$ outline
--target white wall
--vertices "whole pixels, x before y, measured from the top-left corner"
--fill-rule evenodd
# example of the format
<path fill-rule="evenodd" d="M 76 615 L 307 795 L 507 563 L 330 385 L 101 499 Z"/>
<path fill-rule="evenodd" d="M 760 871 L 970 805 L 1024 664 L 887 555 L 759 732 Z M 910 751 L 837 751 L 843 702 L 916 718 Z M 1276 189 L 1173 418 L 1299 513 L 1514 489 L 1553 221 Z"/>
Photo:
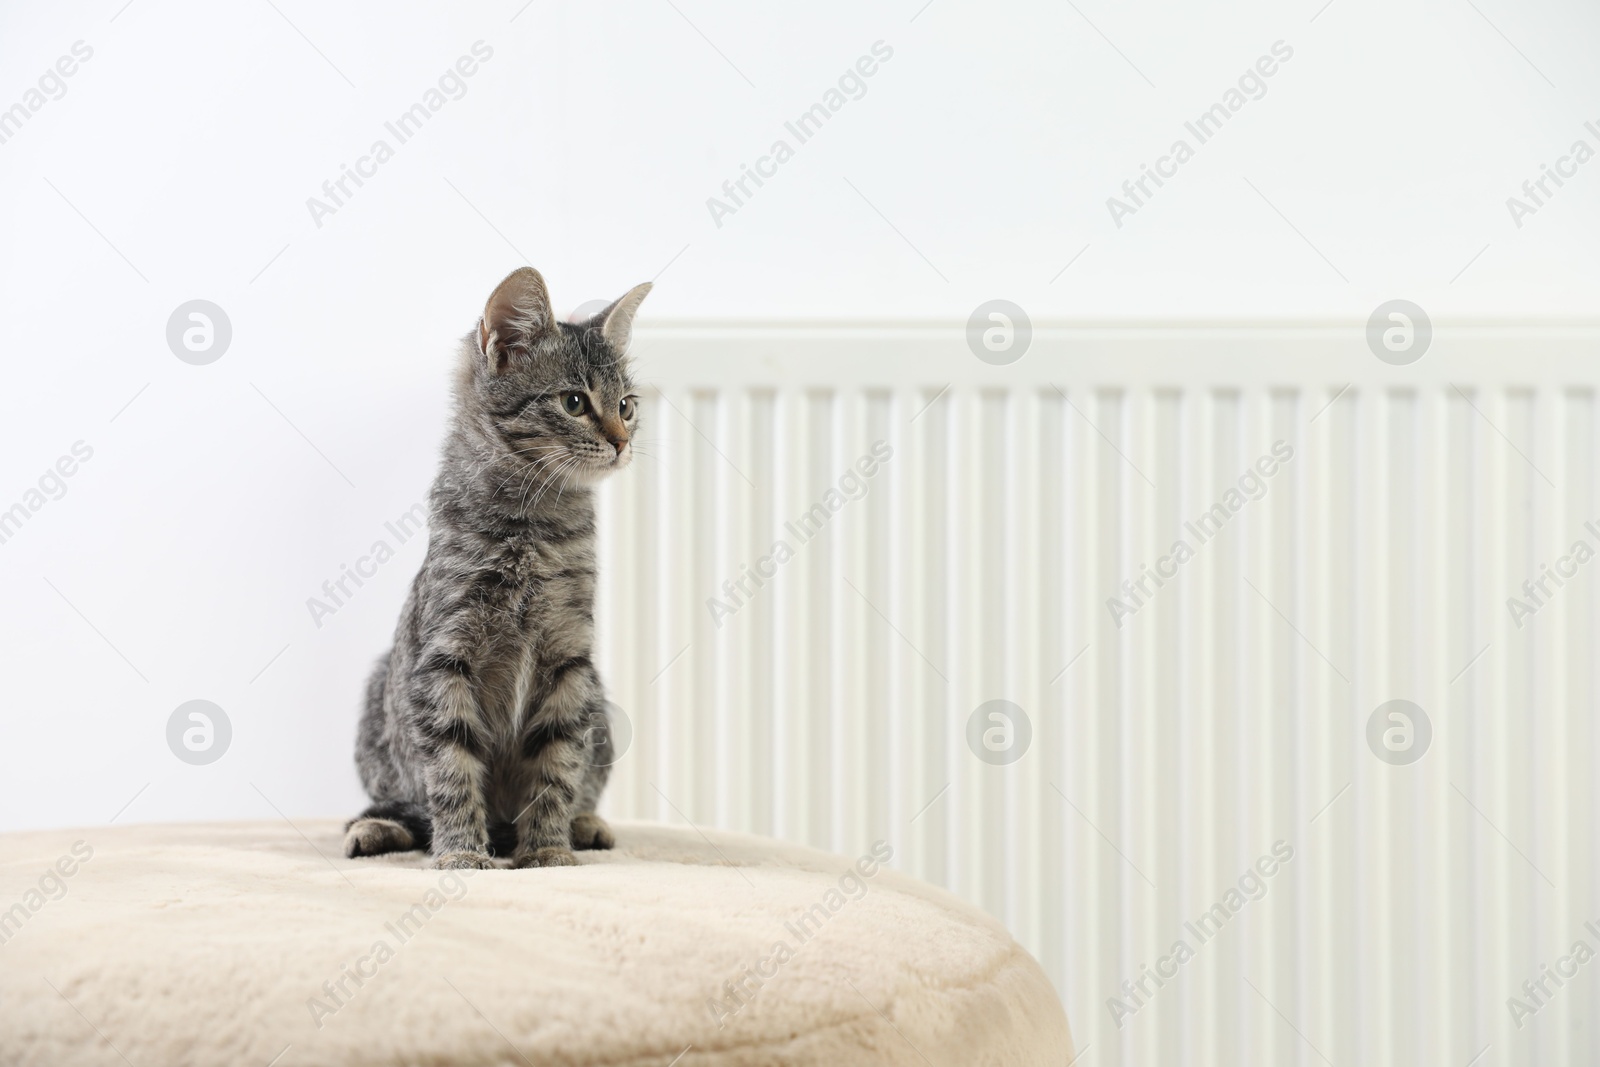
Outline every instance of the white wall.
<path fill-rule="evenodd" d="M 348 755 L 360 677 L 385 640 L 420 546 L 415 543 L 319 630 L 304 601 L 427 490 L 443 411 L 446 349 L 471 323 L 492 283 L 527 255 L 567 307 L 660 275 L 647 310 L 658 321 L 688 317 L 893 317 L 962 322 L 978 301 L 1004 295 L 1042 321 L 1058 318 L 1304 316 L 1361 322 L 1377 301 L 1406 295 L 1442 318 L 1586 314 L 1597 268 L 1591 242 L 1600 164 L 1588 167 L 1519 231 L 1503 201 L 1584 130 L 1596 13 L 1577 4 L 1444 3 L 1171 4 L 1158 11 L 1114 4 L 821 4 L 783 10 L 700 2 L 419 7 L 108 2 L 6 8 L 0 14 L 0 107 L 16 103 L 80 39 L 94 54 L 0 149 L 0 343 L 8 374 L 0 402 L 0 505 L 9 506 L 80 439 L 95 455 L 0 551 L 0 643 L 8 675 L 0 827 L 100 822 L 149 782 L 125 819 L 268 815 L 261 794 L 290 814 L 343 814 L 360 803 Z M 1280 38 L 1295 56 L 1159 196 L 1118 230 L 1104 201 Z M 704 203 L 880 39 L 894 57 L 746 206 L 717 227 Z M 494 58 L 335 215 L 314 226 L 305 202 L 481 39 Z M 174 706 L 197 697 L 226 707 L 237 734 L 225 762 L 198 772 L 168 755 L 161 729 Z M 221 360 L 200 368 L 176 360 L 163 338 L 172 309 L 197 297 L 223 306 L 235 336 Z M 1343 281 L 1245 181 L 1253 183 L 1345 277 Z"/>

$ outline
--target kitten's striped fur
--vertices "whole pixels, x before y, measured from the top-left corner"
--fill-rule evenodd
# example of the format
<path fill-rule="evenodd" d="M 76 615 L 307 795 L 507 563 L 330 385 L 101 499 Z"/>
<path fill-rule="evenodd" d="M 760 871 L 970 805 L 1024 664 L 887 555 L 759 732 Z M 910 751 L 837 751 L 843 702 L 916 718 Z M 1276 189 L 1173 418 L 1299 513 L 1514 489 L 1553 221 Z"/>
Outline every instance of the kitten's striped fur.
<path fill-rule="evenodd" d="M 355 758 L 372 805 L 347 828 L 347 856 L 428 848 L 437 868 L 487 867 L 493 856 L 511 856 L 516 867 L 576 863 L 571 848 L 611 848 L 613 834 L 595 810 L 612 758 L 602 685 L 592 661 L 596 564 L 593 483 L 629 462 L 638 411 L 626 356 L 633 316 L 651 285 L 638 286 L 593 319 L 579 325 L 555 322 L 543 278 L 522 267 L 496 288 L 475 331 L 462 341 L 454 415 L 431 496 L 429 549 L 400 617 L 392 649 L 379 661 L 368 685 Z"/>

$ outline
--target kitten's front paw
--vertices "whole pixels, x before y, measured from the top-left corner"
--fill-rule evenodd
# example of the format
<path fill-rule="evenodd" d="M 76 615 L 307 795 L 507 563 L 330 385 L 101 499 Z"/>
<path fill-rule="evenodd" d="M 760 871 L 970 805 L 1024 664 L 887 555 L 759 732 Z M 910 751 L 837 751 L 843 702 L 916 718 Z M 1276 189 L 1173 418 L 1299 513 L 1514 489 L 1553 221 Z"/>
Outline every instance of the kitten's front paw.
<path fill-rule="evenodd" d="M 569 866 L 579 865 L 579 861 L 571 850 L 557 846 L 548 846 L 518 855 L 512 863 L 515 868 Z"/>
<path fill-rule="evenodd" d="M 593 813 L 583 813 L 574 816 L 571 826 L 571 838 L 574 849 L 612 849 L 616 843 L 612 830 L 601 817 Z"/>
<path fill-rule="evenodd" d="M 431 864 L 432 869 L 450 870 L 461 869 L 490 869 L 494 866 L 492 858 L 485 852 L 459 850 L 448 852 L 435 856 Z"/>

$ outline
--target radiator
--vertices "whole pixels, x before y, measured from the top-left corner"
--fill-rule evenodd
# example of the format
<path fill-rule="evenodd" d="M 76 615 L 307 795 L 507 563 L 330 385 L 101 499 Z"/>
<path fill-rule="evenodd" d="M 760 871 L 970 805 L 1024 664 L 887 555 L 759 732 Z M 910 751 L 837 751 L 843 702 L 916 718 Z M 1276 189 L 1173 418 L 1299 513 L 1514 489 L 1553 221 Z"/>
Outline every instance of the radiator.
<path fill-rule="evenodd" d="M 1577 941 L 1600 950 L 1596 868 L 1596 587 L 1600 564 L 1575 547 L 1600 548 L 1594 387 L 1600 331 L 1590 327 L 1441 326 L 1422 361 L 1402 368 L 1375 359 L 1358 325 L 1038 326 L 1023 358 L 1003 367 L 976 359 L 959 324 L 686 324 L 640 331 L 636 346 L 648 420 L 633 468 L 603 490 L 601 649 L 611 695 L 632 729 L 607 797 L 611 813 L 777 835 L 852 856 L 884 839 L 898 867 L 987 909 L 1044 965 L 1068 1009 L 1083 1064 L 1591 1064 L 1600 1062 L 1600 962 L 1575 959 Z"/>

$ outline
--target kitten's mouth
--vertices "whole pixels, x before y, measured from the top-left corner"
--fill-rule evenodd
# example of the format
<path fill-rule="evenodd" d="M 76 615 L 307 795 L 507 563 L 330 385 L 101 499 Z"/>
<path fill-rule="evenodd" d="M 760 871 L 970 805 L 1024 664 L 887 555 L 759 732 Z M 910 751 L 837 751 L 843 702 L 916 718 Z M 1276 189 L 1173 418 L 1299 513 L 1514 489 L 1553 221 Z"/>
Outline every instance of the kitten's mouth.
<path fill-rule="evenodd" d="M 631 461 L 632 451 L 630 446 L 621 452 L 607 455 L 593 454 L 583 455 L 573 471 L 574 481 L 584 484 L 593 484 L 626 467 Z"/>
<path fill-rule="evenodd" d="M 609 470 L 619 469 L 627 464 L 631 458 L 632 452 L 631 443 L 625 441 L 621 449 L 617 450 L 614 446 L 610 446 L 603 452 L 595 455 L 595 464 L 602 469 Z"/>

